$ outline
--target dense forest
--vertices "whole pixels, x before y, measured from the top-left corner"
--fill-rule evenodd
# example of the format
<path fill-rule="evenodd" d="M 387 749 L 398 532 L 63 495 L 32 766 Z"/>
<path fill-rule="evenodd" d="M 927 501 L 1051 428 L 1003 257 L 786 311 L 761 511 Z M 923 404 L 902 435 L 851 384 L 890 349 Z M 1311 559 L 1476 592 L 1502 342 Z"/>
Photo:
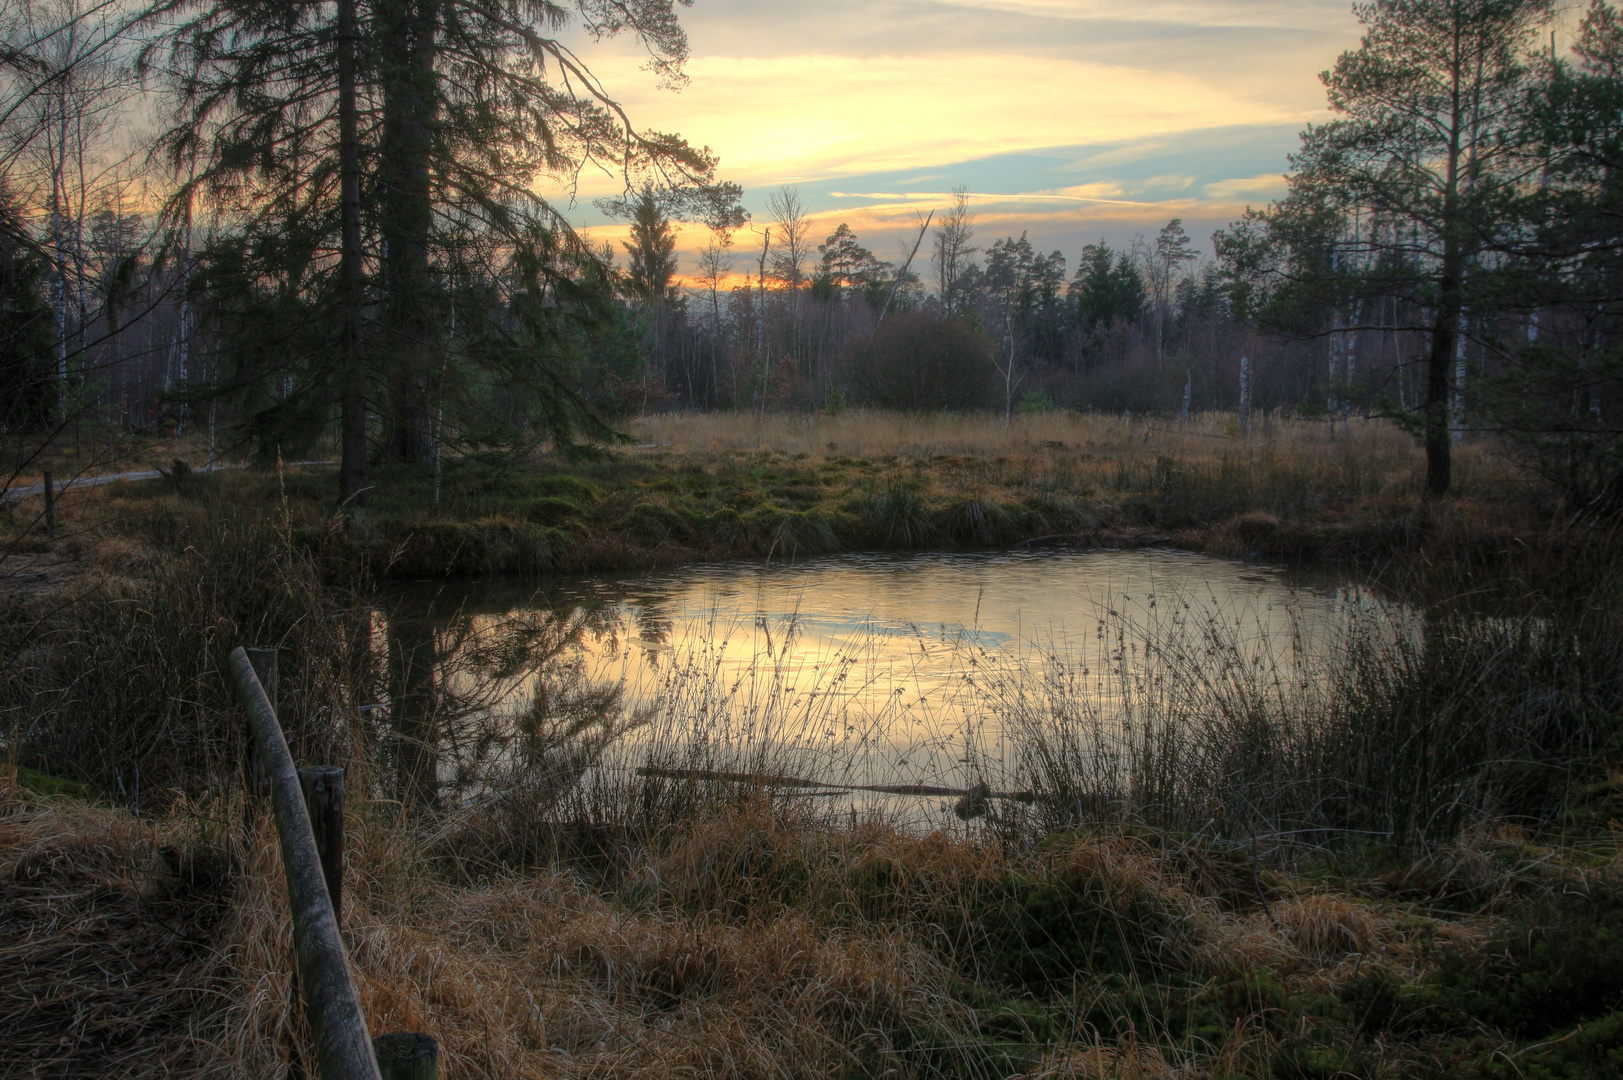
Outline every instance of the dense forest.
<path fill-rule="evenodd" d="M 161 2 L 148 6 L 59 0 L 3 6 L 0 287 L 4 294 L 4 422 L 20 468 L 48 441 L 88 423 L 145 431 L 208 430 L 211 446 L 295 456 L 337 438 L 346 499 L 369 488 L 369 465 L 613 440 L 618 418 L 668 409 L 838 410 L 847 407 L 1028 412 L 1058 408 L 1143 412 L 1282 409 L 1335 421 L 1355 414 L 1393 416 L 1425 439 L 1431 492 L 1448 490 L 1450 445 L 1479 431 L 1504 433 L 1533 467 L 1583 505 L 1603 509 L 1623 498 L 1613 420 L 1617 389 L 1617 163 L 1623 151 L 1623 22 L 1598 0 L 1560 49 L 1545 0 L 1395 0 L 1357 9 L 1365 37 L 1322 76 L 1334 119 L 1303 131 L 1285 197 L 1220 231 L 1207 254 L 1176 219 L 1127 243 L 1045 253 L 1027 236 L 986 236 L 964 189 L 921 221 L 910 256 L 887 263 L 842 222 L 830 234 L 787 187 L 752 221 L 711 151 L 636 125 L 560 33 L 636 38 L 665 82 L 680 86 L 688 45 L 670 0 L 472 3 L 450 0 Z M 588 168 L 619 176 L 624 192 L 597 205 L 630 225 L 622 250 L 587 242 L 543 190 L 570 190 Z M 680 266 L 675 241 L 684 228 L 707 238 L 695 266 Z"/>

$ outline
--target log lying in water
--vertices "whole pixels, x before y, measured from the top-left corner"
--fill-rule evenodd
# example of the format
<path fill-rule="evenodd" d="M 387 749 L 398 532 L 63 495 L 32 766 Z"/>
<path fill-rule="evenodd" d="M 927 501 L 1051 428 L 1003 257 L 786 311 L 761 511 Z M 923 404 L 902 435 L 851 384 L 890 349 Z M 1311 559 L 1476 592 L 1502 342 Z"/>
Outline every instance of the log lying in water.
<path fill-rule="evenodd" d="M 966 820 L 986 815 L 989 800 L 999 799 L 1031 804 L 1038 800 L 1035 792 L 995 792 L 983 783 L 967 789 L 919 784 L 878 784 L 872 785 L 822 782 L 791 777 L 780 774 L 744 773 L 713 770 L 642 767 L 636 770 L 637 775 L 654 778 L 738 783 L 764 787 L 842 791 L 860 791 L 899 795 L 953 797 L 959 798 L 953 812 Z"/>

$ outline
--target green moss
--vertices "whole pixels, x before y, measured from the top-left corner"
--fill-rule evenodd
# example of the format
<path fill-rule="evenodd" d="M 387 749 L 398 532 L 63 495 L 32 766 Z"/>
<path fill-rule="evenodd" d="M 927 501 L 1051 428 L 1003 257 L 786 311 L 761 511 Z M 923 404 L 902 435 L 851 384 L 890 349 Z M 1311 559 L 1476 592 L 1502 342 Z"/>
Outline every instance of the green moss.
<path fill-rule="evenodd" d="M 684 508 L 660 502 L 644 501 L 636 504 L 615 522 L 615 528 L 638 543 L 650 548 L 676 544 L 691 544 L 700 536 L 705 524 L 700 516 Z"/>
<path fill-rule="evenodd" d="M 775 485 L 769 489 L 769 495 L 775 500 L 781 500 L 799 508 L 814 506 L 820 499 L 822 495 L 821 485 L 809 485 L 796 482 L 792 483 Z"/>
<path fill-rule="evenodd" d="M 1338 995 L 1358 1024 L 1368 1030 L 1393 1030 L 1407 1033 L 1464 1031 L 1488 1026 L 1520 1039 L 1544 1038 L 1577 1022 L 1607 1015 L 1623 1006 L 1623 890 L 1612 882 L 1593 882 L 1586 892 L 1577 882 L 1521 904 L 1495 939 L 1479 952 L 1451 950 L 1442 954 L 1434 972 L 1417 984 L 1402 984 L 1385 973 L 1372 973 L 1344 985 Z"/>
<path fill-rule="evenodd" d="M 579 518 L 582 512 L 581 507 L 569 499 L 556 496 L 543 496 L 528 501 L 523 506 L 522 515 L 531 522 L 546 525 L 557 525 Z"/>
<path fill-rule="evenodd" d="M 985 961 L 1003 978 L 1034 990 L 1072 984 L 1080 973 L 1151 971 L 1159 966 L 1163 946 L 1176 932 L 1168 913 L 1145 892 L 1106 878 L 1085 866 L 1070 866 L 1038 879 L 1012 875 L 1003 882 L 1000 893 L 976 913 L 978 936 L 984 943 Z"/>
<path fill-rule="evenodd" d="M 96 790 L 85 784 L 51 775 L 25 766 L 16 766 L 16 782 L 26 791 L 41 798 L 67 798 L 90 801 L 97 797 Z"/>
<path fill-rule="evenodd" d="M 980 1032 L 993 1039 L 1023 1043 L 1052 1043 L 1065 1035 L 1063 1025 L 1056 1022 L 1054 1015 L 1040 1003 L 1029 998 L 1012 998 L 999 995 L 988 988 L 967 980 L 959 980 L 954 986 L 954 997 L 975 1010 Z"/>
<path fill-rule="evenodd" d="M 1309 1036 L 1295 1036 L 1283 1039 L 1272 1056 L 1271 1075 L 1279 1080 L 1345 1080 L 1369 1074 L 1356 1067 L 1346 1046 L 1325 1045 Z"/>
<path fill-rule="evenodd" d="M 1485 1055 L 1477 1062 L 1481 1075 L 1501 1080 L 1600 1080 L 1623 1076 L 1623 1014 L 1615 1012 L 1562 1034 L 1509 1052 L 1497 1051 Z"/>
<path fill-rule="evenodd" d="M 839 545 L 838 539 L 824 516 L 816 512 L 789 510 L 769 504 L 764 504 L 743 515 L 742 522 L 754 539 L 758 551 L 771 556 L 785 558 L 798 558 L 836 550 Z"/>
<path fill-rule="evenodd" d="M 530 492 L 536 495 L 567 500 L 579 506 L 591 505 L 603 496 L 603 489 L 582 478 L 571 475 L 548 475 L 534 477 L 529 480 L 526 486 Z"/>
<path fill-rule="evenodd" d="M 1562 822 L 1568 832 L 1582 836 L 1606 835 L 1612 822 L 1623 821 L 1623 781 L 1608 780 L 1583 787 L 1572 795 Z"/>

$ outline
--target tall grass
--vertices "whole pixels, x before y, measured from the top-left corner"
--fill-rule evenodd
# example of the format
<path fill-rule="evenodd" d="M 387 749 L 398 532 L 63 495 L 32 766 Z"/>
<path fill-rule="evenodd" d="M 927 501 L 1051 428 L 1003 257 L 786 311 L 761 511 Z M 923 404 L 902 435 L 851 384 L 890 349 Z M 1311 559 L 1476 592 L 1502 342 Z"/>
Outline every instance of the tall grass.
<path fill-rule="evenodd" d="M 1067 828 L 1127 825 L 1283 850 L 1382 847 L 1395 852 L 1424 850 L 1491 821 L 1550 826 L 1576 784 L 1598 778 L 1617 747 L 1615 719 L 1623 705 L 1623 635 L 1610 609 L 1551 607 L 1509 615 L 1460 604 L 1413 603 L 1356 592 L 1346 595 L 1335 621 L 1297 619 L 1289 632 L 1253 611 L 1165 593 L 1156 598 L 1162 615 L 1101 610 L 1096 641 L 1044 641 L 1001 652 L 964 639 L 947 669 L 928 672 L 937 697 L 922 717 L 905 710 L 897 693 L 921 674 L 865 661 L 860 643 L 835 654 L 816 652 L 822 670 L 807 674 L 792 634 L 742 658 L 727 653 L 727 633 L 672 643 L 656 684 L 614 704 L 638 717 L 594 745 L 597 768 L 553 771 L 584 778 L 561 793 L 506 785 L 512 804 L 482 816 L 514 858 L 534 860 L 563 834 L 588 826 L 636 847 L 721 807 L 761 796 L 797 820 L 832 826 L 877 812 L 925 829 L 953 824 L 939 798 L 864 794 L 837 800 L 826 787 L 901 783 L 1029 794 L 976 807 L 960 799 L 959 817 L 989 813 L 993 831 L 1028 843 Z"/>
<path fill-rule="evenodd" d="M 1102 819 L 1237 840 L 1347 846 L 1375 842 L 1400 850 L 1447 842 L 1469 825 L 1508 820 L 1548 826 L 1577 779 L 1595 776 L 1619 702 L 1616 672 L 1623 650 L 1614 627 L 1576 626 L 1545 617 L 1496 618 L 1446 609 L 1419 609 L 1369 601 L 1353 607 L 1328 641 L 1260 641 L 1246 633 L 1245 619 L 1212 612 L 1149 626 L 1111 620 L 1112 667 L 1090 678 L 1056 649 L 1043 660 L 1040 679 L 1025 669 L 990 672 L 988 702 L 1014 737 L 1024 780 L 1046 796 L 1037 810 L 1040 831 Z"/>
<path fill-rule="evenodd" d="M 359 680 L 356 622 L 362 616 L 355 593 L 326 587 L 317 568 L 272 519 L 226 502 L 204 503 L 173 498 L 153 508 L 139 534 L 87 542 L 80 555 L 89 568 L 61 593 L 9 595 L 0 629 L 0 732 L 8 752 L 27 764 L 84 782 L 130 803 L 144 790 L 149 805 L 161 804 L 180 792 L 222 791 L 235 786 L 246 733 L 224 670 L 225 656 L 237 645 L 282 648 L 279 706 L 294 750 L 305 760 L 340 759 L 349 755 Z"/>

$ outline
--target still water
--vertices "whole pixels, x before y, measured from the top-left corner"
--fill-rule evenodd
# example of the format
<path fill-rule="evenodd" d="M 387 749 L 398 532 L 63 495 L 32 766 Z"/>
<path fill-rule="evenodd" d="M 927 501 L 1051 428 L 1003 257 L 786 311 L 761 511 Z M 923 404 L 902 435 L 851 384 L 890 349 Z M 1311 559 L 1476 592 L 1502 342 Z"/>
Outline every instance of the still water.
<path fill-rule="evenodd" d="M 539 586 L 503 581 L 414 585 L 393 595 L 380 611 L 389 658 L 388 700 L 398 728 L 422 751 L 406 767 L 437 792 L 472 789 L 518 778 L 524 737 L 552 752 L 572 739 L 593 744 L 591 768 L 758 771 L 846 785 L 925 785 L 962 789 L 983 779 L 995 786 L 1020 784 L 1020 729 L 1058 720 L 1111 724 L 1129 723 L 1134 697 L 1154 690 L 1145 681 L 1187 679 L 1206 663 L 1263 672 L 1310 661 L 1332 645 L 1350 615 L 1376 602 L 1353 580 L 1172 551 L 1148 549 L 993 553 L 835 556 L 788 565 L 704 564 L 645 574 L 552 580 Z M 868 792 L 854 797 L 891 803 L 929 797 Z M 807 795 L 846 799 L 843 789 L 808 790 Z"/>

